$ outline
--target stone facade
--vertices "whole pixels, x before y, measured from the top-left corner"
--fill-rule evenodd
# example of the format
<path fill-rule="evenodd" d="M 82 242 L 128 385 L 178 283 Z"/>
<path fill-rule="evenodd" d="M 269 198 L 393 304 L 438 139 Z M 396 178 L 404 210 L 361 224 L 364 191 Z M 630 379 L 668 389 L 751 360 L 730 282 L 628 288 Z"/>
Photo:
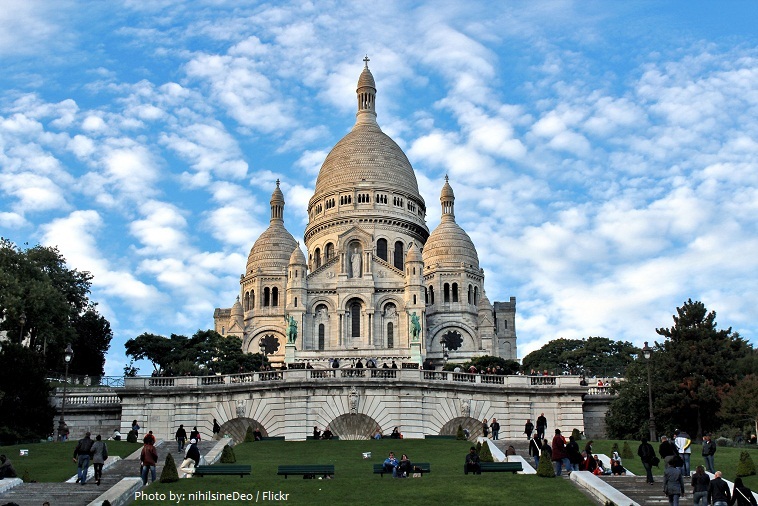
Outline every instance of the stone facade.
<path fill-rule="evenodd" d="M 241 337 L 245 352 L 265 352 L 273 364 L 309 362 L 316 367 L 328 367 L 328 359 L 337 358 L 353 363 L 356 359 L 401 360 L 440 365 L 447 359 L 455 363 L 486 354 L 516 360 L 515 301 L 490 303 L 484 292 L 484 277 L 473 242 L 455 220 L 453 190 L 446 177 L 440 196 L 442 215 L 440 225 L 430 233 L 426 223 L 426 204 L 419 191 L 415 173 L 402 149 L 382 131 L 376 120 L 376 85 L 367 63 L 359 78 L 357 89 L 358 107 L 354 128 L 334 146 L 322 165 L 308 209 L 309 221 L 303 237 L 307 256 L 284 226 L 284 197 L 278 182 L 271 198 L 270 226 L 256 241 L 249 254 L 246 268 L 240 279 L 240 296 L 231 308 L 217 308 L 214 314 L 215 330 L 221 334 Z M 297 331 L 296 341 L 287 346 L 286 333 L 295 323 Z"/>

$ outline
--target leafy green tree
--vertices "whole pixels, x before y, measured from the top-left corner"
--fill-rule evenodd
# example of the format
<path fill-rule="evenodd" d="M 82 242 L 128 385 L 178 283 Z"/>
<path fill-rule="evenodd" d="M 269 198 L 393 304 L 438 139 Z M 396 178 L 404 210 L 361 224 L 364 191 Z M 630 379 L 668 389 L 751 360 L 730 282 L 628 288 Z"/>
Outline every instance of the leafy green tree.
<path fill-rule="evenodd" d="M 494 462 L 494 458 L 487 442 L 485 441 L 481 446 L 481 451 L 479 452 L 480 462 Z"/>
<path fill-rule="evenodd" d="M 750 374 L 737 381 L 735 385 L 726 387 L 724 395 L 721 398 L 721 404 L 720 417 L 727 424 L 733 427 L 742 427 L 745 421 L 749 421 L 754 427 L 754 433 L 758 434 L 758 375 Z"/>
<path fill-rule="evenodd" d="M 566 372 L 573 374 L 607 376 L 614 376 L 623 375 L 626 368 L 632 362 L 639 351 L 632 343 L 623 341 L 613 341 L 604 337 L 590 337 L 586 339 L 570 339 L 560 338 L 549 342 L 539 349 L 525 356 L 522 362 L 524 371 L 553 371 L 559 374 Z"/>
<path fill-rule="evenodd" d="M 55 410 L 49 403 L 51 388 L 45 378 L 45 368 L 42 355 L 31 349 L 14 343 L 3 343 L 0 349 L 0 417 L 0 441 L 14 444 L 16 440 L 37 439 L 43 438 L 52 432 Z"/>
<path fill-rule="evenodd" d="M 36 246 L 23 250 L 7 239 L 0 239 L 0 324 L 0 330 L 5 330 L 16 343 L 22 335 L 30 347 L 43 355 L 47 370 L 59 371 L 62 364 L 63 351 L 70 342 L 76 352 L 69 371 L 75 374 L 101 375 L 104 357 L 112 336 L 108 322 L 97 313 L 95 304 L 89 300 L 92 276 L 89 272 L 68 268 L 65 259 L 55 247 Z"/>

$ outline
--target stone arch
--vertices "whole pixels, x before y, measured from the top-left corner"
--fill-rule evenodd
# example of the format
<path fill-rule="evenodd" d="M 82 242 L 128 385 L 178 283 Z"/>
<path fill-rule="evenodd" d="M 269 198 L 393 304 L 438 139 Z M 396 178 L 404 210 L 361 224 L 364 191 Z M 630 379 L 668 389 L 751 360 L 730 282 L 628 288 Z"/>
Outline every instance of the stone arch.
<path fill-rule="evenodd" d="M 463 429 L 468 429 L 469 433 L 469 440 L 476 440 L 478 436 L 483 436 L 482 427 L 482 423 L 481 421 L 471 417 L 456 417 L 444 424 L 440 430 L 439 435 L 457 435 L 458 426 L 460 425 Z"/>
<path fill-rule="evenodd" d="M 339 436 L 340 439 L 353 440 L 366 440 L 371 439 L 379 425 L 376 420 L 369 416 L 364 414 L 343 414 L 333 419 L 328 425 L 333 434 Z"/>
<path fill-rule="evenodd" d="M 470 351 L 478 349 L 476 335 L 476 331 L 464 322 L 455 322 L 455 324 L 444 325 L 437 329 L 431 337 L 429 342 L 430 346 L 430 351 L 437 352 L 437 351 L 442 352 L 442 347 L 440 341 L 443 335 L 450 331 L 456 331 L 461 335 L 463 342 L 461 348 L 457 351 Z"/>
<path fill-rule="evenodd" d="M 253 432 L 257 429 L 259 429 L 263 437 L 267 437 L 268 434 L 265 428 L 261 423 L 254 419 L 245 417 L 240 417 L 229 420 L 221 425 L 221 431 L 220 433 L 222 436 L 227 434 L 231 436 L 236 443 L 240 443 L 244 441 L 248 427 L 252 427 Z"/>

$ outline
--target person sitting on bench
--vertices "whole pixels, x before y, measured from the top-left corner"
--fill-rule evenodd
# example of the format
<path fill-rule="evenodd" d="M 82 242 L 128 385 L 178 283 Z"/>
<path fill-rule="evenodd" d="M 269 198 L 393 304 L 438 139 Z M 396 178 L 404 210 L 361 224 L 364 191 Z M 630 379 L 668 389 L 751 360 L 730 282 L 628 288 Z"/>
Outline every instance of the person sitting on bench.
<path fill-rule="evenodd" d="M 387 458 L 384 462 L 383 465 L 385 472 L 391 473 L 393 477 L 397 477 L 397 468 L 399 463 L 394 454 L 394 452 L 390 452 Z"/>
<path fill-rule="evenodd" d="M 402 454 L 401 458 L 398 464 L 397 471 L 397 477 L 401 478 L 405 478 L 411 475 L 413 471 L 413 467 L 411 463 L 406 454 Z"/>
<path fill-rule="evenodd" d="M 327 425 L 321 436 L 321 439 L 326 440 L 332 439 L 333 435 L 331 431 Z"/>
<path fill-rule="evenodd" d="M 469 453 L 466 456 L 464 472 L 467 474 L 471 472 L 475 474 L 481 474 L 480 458 L 476 451 L 476 447 L 472 446 Z"/>

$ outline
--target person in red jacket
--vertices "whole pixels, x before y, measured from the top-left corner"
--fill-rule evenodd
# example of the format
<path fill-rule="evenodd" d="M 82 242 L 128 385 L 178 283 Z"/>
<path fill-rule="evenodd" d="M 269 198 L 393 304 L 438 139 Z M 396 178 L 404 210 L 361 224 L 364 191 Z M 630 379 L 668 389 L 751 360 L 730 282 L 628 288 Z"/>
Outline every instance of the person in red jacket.
<path fill-rule="evenodd" d="M 555 429 L 555 435 L 552 442 L 552 459 L 556 476 L 560 476 L 562 472 L 562 468 L 565 467 L 567 472 L 571 472 L 570 462 L 566 448 L 566 442 L 559 429 Z"/>
<path fill-rule="evenodd" d="M 156 467 L 158 459 L 157 450 L 149 439 L 145 443 L 141 452 L 140 458 L 141 468 L 141 477 L 143 482 L 143 486 L 147 485 L 148 477 L 148 470 L 151 474 L 153 484 L 156 480 Z"/>

